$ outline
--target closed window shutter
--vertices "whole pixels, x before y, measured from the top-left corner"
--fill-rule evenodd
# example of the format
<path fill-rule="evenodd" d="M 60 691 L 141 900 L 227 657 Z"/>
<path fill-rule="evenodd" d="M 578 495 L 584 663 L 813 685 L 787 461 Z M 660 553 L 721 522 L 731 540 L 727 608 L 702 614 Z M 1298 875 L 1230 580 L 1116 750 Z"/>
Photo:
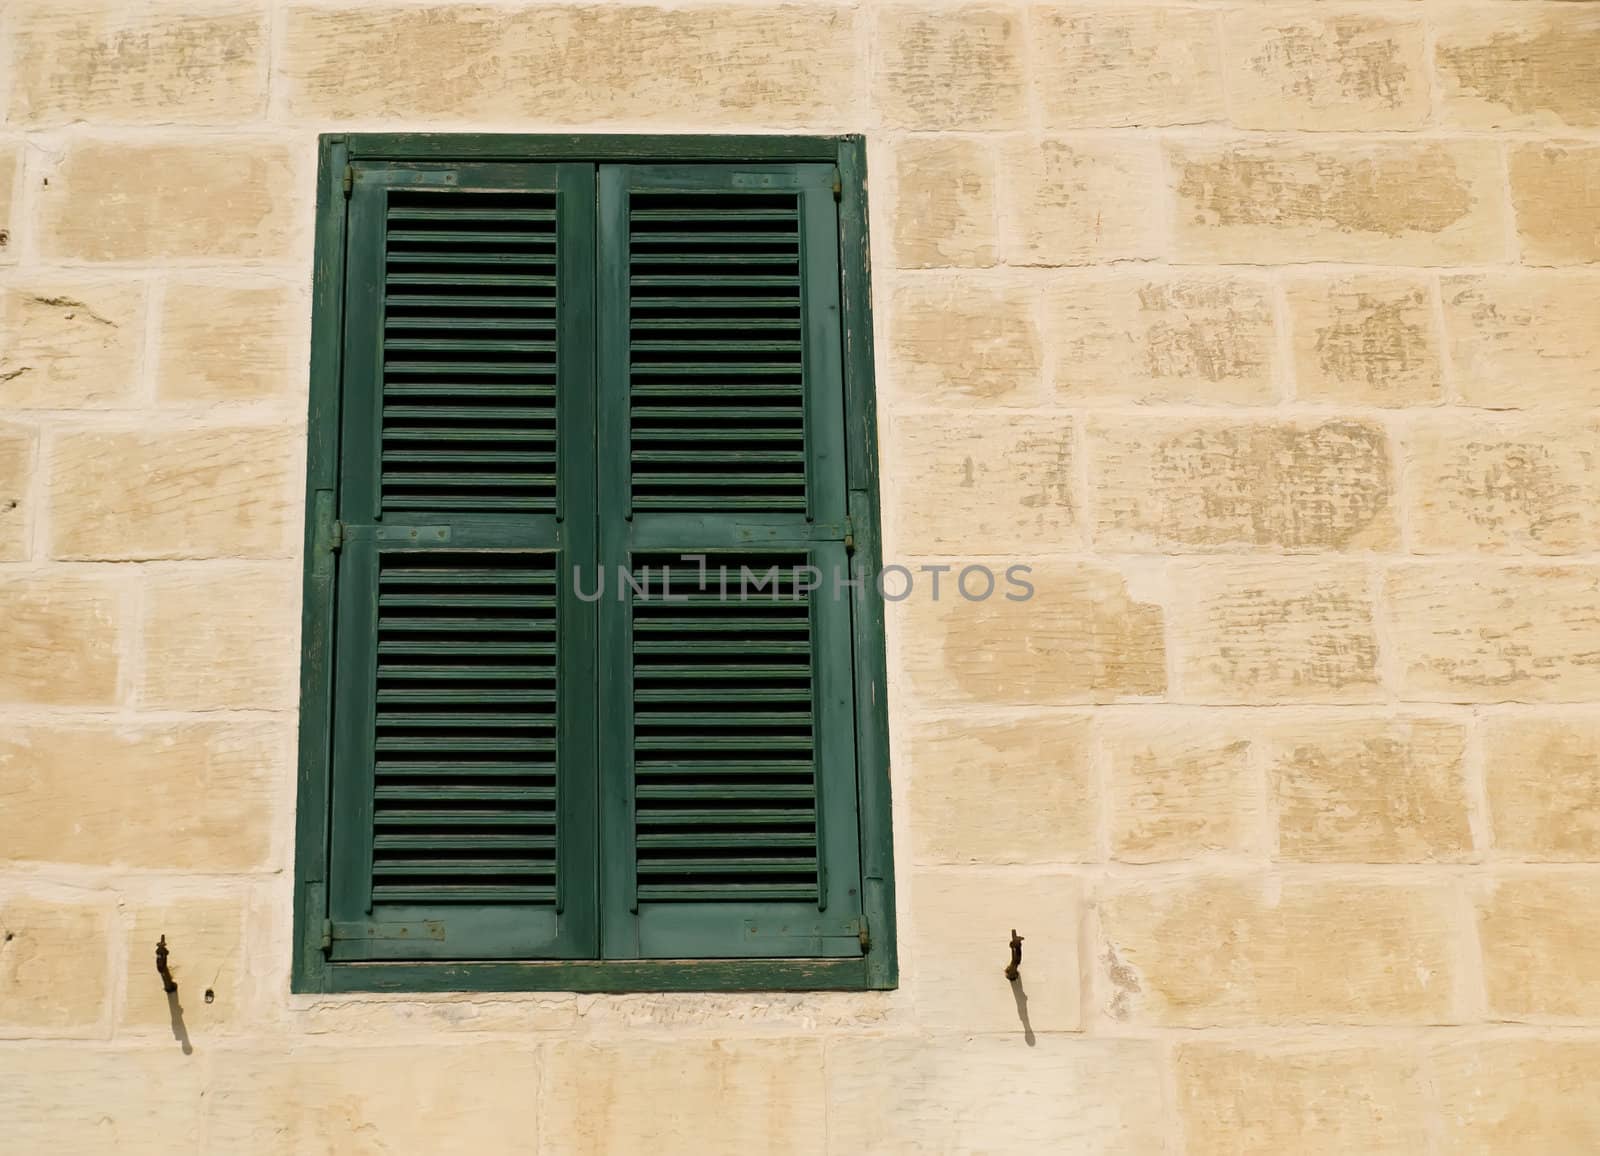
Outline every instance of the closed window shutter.
<path fill-rule="evenodd" d="M 592 350 L 594 169 L 591 165 L 357 166 L 350 191 L 339 501 L 343 543 L 337 573 L 336 698 L 329 947 L 332 959 L 490 959 L 592 957 L 599 946 L 594 877 L 593 608 L 578 601 L 564 575 L 594 556 Z"/>
<path fill-rule="evenodd" d="M 833 590 L 833 576 L 848 577 L 837 216 L 832 165 L 601 166 L 599 205 L 599 454 L 601 563 L 613 582 L 601 604 L 601 727 L 604 952 L 608 957 L 699 958 L 854 956 L 863 952 L 854 736 L 850 589 Z M 806 585 L 820 572 L 823 586 L 796 597 L 796 576 Z"/>

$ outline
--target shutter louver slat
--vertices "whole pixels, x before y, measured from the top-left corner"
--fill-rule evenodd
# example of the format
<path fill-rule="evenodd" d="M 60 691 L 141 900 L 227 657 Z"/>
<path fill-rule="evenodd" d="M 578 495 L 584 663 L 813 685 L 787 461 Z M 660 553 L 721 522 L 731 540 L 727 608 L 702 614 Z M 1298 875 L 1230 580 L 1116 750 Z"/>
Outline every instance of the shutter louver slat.
<path fill-rule="evenodd" d="M 557 233 L 554 192 L 498 193 L 395 189 L 388 196 L 384 250 L 381 505 L 386 513 L 441 511 L 469 513 L 553 513 L 556 493 Z"/>
<path fill-rule="evenodd" d="M 556 797 L 556 644 L 555 571 L 552 556 L 432 552 L 386 554 L 379 565 L 376 688 L 372 893 L 375 903 L 551 902 L 555 895 Z"/>
<path fill-rule="evenodd" d="M 635 834 L 639 900 L 816 900 L 819 894 L 810 609 L 808 600 L 767 601 L 741 584 L 740 566 L 762 574 L 776 564 L 784 573 L 807 560 L 800 555 L 718 555 L 717 562 L 729 575 L 726 585 L 710 571 L 703 586 L 676 556 L 635 556 L 635 582 L 646 590 L 633 604 Z M 738 664 L 724 660 L 730 645 L 739 648 Z"/>

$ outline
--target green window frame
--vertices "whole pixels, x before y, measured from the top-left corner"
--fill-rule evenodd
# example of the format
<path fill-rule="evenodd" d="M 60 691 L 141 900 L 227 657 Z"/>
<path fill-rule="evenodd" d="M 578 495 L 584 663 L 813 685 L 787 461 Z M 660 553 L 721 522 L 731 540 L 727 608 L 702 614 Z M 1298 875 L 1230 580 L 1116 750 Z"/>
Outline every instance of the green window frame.
<path fill-rule="evenodd" d="M 320 138 L 311 363 L 292 989 L 297 992 L 488 990 L 630 991 L 888 989 L 897 984 L 880 546 L 864 143 L 861 137 L 334 134 Z"/>

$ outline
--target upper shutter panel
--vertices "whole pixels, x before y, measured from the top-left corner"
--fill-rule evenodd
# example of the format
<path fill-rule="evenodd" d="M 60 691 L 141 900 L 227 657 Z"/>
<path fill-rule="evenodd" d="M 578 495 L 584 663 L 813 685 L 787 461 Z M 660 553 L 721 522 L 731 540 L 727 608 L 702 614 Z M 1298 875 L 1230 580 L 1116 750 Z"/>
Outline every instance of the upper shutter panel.
<path fill-rule="evenodd" d="M 631 503 L 635 511 L 805 513 L 807 504 L 802 195 L 794 190 L 764 192 L 634 190 L 628 209 L 628 369 L 630 381 Z"/>
<path fill-rule="evenodd" d="M 556 496 L 557 279 L 556 192 L 449 191 L 399 188 L 390 190 L 386 210 L 383 285 L 381 500 L 384 513 L 428 511 L 554 513 Z"/>
<path fill-rule="evenodd" d="M 557 576 L 594 557 L 592 319 L 595 175 L 591 166 L 415 165 L 355 167 L 349 211 L 339 508 L 344 537 L 337 564 L 336 700 L 329 950 L 334 960 L 592 958 L 596 950 L 592 656 L 593 614 Z"/>

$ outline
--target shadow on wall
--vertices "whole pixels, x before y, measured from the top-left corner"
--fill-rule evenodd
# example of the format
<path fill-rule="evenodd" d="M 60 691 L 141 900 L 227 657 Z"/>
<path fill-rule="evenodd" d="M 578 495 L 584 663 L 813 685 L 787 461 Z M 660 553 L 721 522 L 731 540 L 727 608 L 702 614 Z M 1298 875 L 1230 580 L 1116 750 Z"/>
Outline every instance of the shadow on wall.
<path fill-rule="evenodd" d="M 1025 1042 L 1031 1048 L 1036 1045 L 1036 1037 L 1031 1025 L 1027 1010 L 1027 996 L 1020 977 L 1009 981 L 1016 1004 L 1017 1013 L 1023 1028 Z"/>

